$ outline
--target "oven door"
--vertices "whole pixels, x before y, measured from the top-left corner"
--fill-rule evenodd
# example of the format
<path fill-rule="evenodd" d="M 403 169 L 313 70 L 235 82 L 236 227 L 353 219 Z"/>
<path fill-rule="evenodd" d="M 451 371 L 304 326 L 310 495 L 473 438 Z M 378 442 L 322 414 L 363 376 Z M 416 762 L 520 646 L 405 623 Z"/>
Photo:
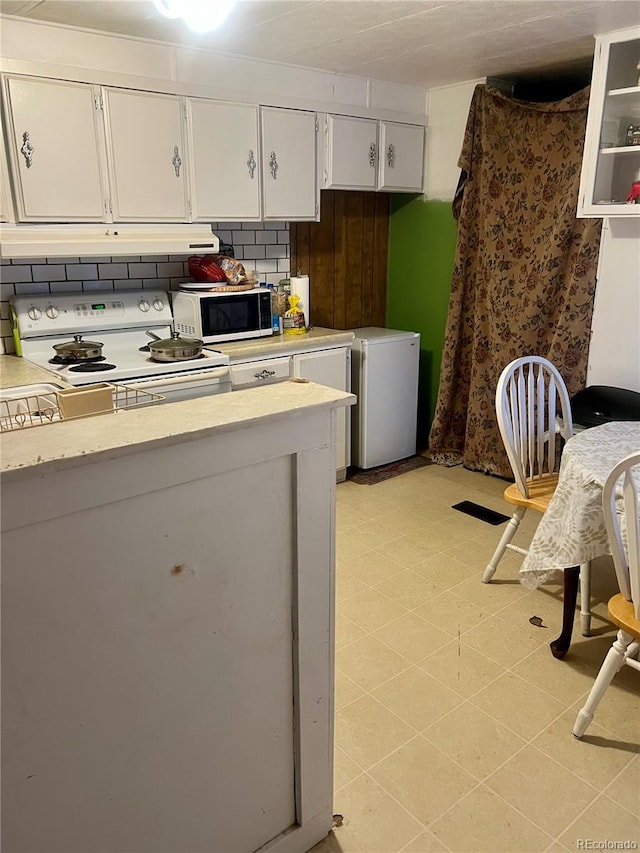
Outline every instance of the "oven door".
<path fill-rule="evenodd" d="M 130 387 L 161 395 L 165 398 L 163 402 L 168 403 L 194 399 L 201 397 L 228 392 L 232 390 L 229 367 L 224 366 L 202 371 L 180 373 L 167 376 L 129 380 L 121 383 Z"/>

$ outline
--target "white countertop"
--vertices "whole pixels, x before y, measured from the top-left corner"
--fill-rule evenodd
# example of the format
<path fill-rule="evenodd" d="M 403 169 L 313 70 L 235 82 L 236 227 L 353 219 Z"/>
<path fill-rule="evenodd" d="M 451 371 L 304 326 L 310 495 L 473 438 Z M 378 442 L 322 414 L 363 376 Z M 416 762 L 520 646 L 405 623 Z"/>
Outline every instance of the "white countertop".
<path fill-rule="evenodd" d="M 0 356 L 0 388 L 6 388 L 37 383 L 52 383 L 64 388 L 72 387 L 58 376 L 54 372 L 46 370 L 36 366 L 25 359 L 14 355 Z"/>
<path fill-rule="evenodd" d="M 272 357 L 283 356 L 313 348 L 320 348 L 327 346 L 350 345 L 354 339 L 354 333 L 350 330 L 336 330 L 317 327 L 313 327 L 302 335 L 274 335 L 269 337 L 250 339 L 222 344 L 211 344 L 206 346 L 229 355 L 233 361 L 249 358 Z"/>
<path fill-rule="evenodd" d="M 5 479 L 45 474 L 49 471 L 76 467 L 96 458 L 107 459 L 134 453 L 152 446 L 166 446 L 194 440 L 263 422 L 280 419 L 304 410 L 335 408 L 354 404 L 354 395 L 309 382 L 291 380 L 282 383 L 185 401 L 111 413 L 13 431 L 2 434 L 1 470 Z"/>

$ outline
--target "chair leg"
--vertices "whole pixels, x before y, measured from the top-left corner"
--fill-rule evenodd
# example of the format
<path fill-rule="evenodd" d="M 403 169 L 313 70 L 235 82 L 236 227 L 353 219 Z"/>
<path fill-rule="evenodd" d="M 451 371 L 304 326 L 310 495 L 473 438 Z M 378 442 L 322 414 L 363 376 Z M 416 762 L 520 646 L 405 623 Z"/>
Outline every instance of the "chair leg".
<path fill-rule="evenodd" d="M 633 637 L 625 632 L 620 630 L 601 667 L 584 706 L 579 712 L 573 730 L 573 735 L 577 738 L 581 738 L 592 720 L 597 707 L 614 677 L 624 664 L 628 652 L 628 648 L 633 642 Z"/>
<path fill-rule="evenodd" d="M 499 563 L 502 558 L 507 547 L 513 538 L 526 511 L 525 507 L 518 506 L 512 516 L 499 542 L 497 547 L 484 572 L 482 579 L 482 583 L 489 583 L 495 572 Z"/>
<path fill-rule="evenodd" d="M 591 582 L 590 563 L 584 563 L 580 565 L 580 608 L 581 634 L 586 637 L 590 636 L 591 615 L 590 604 L 591 592 L 590 594 Z"/>

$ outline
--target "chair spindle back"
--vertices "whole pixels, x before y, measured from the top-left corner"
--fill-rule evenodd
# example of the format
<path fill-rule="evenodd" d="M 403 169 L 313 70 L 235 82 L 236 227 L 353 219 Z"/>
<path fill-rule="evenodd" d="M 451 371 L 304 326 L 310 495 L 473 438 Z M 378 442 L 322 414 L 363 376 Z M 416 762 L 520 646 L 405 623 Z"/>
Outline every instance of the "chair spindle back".
<path fill-rule="evenodd" d="M 559 432 L 566 441 L 573 434 L 572 419 L 568 393 L 562 377 L 553 364 L 540 356 L 527 356 L 515 360 L 505 367 L 498 381 L 496 393 L 496 409 L 500 431 L 518 488 L 525 497 L 530 497 L 526 479 L 554 473 L 559 466 L 556 456 L 556 436 Z"/>
<path fill-rule="evenodd" d="M 603 510 L 620 592 L 627 600 L 633 602 L 636 619 L 640 620 L 640 506 L 639 501 L 640 479 L 640 452 L 635 452 L 628 456 L 615 466 L 608 476 L 603 489 Z M 620 513 L 624 513 L 627 547 L 625 551 L 620 520 Z M 617 486 L 621 480 L 622 494 Z"/>

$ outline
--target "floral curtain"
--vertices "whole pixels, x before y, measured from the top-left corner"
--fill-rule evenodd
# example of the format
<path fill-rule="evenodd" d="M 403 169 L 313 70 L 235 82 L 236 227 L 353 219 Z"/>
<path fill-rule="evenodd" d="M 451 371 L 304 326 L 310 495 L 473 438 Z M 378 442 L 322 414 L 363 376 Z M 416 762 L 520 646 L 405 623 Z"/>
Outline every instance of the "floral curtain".
<path fill-rule="evenodd" d="M 495 411 L 495 388 L 502 369 L 515 358 L 533 353 L 549 359 L 560 370 L 571 396 L 585 384 L 601 225 L 601 219 L 575 219 L 588 101 L 588 88 L 554 104 L 517 101 L 486 85 L 478 85 L 473 95 L 459 163 L 462 173 L 454 204 L 454 215 L 458 222 L 458 236 L 437 403 L 430 435 L 430 450 L 434 461 L 446 464 L 463 463 L 467 468 L 509 477 L 511 471 L 498 429 Z"/>

